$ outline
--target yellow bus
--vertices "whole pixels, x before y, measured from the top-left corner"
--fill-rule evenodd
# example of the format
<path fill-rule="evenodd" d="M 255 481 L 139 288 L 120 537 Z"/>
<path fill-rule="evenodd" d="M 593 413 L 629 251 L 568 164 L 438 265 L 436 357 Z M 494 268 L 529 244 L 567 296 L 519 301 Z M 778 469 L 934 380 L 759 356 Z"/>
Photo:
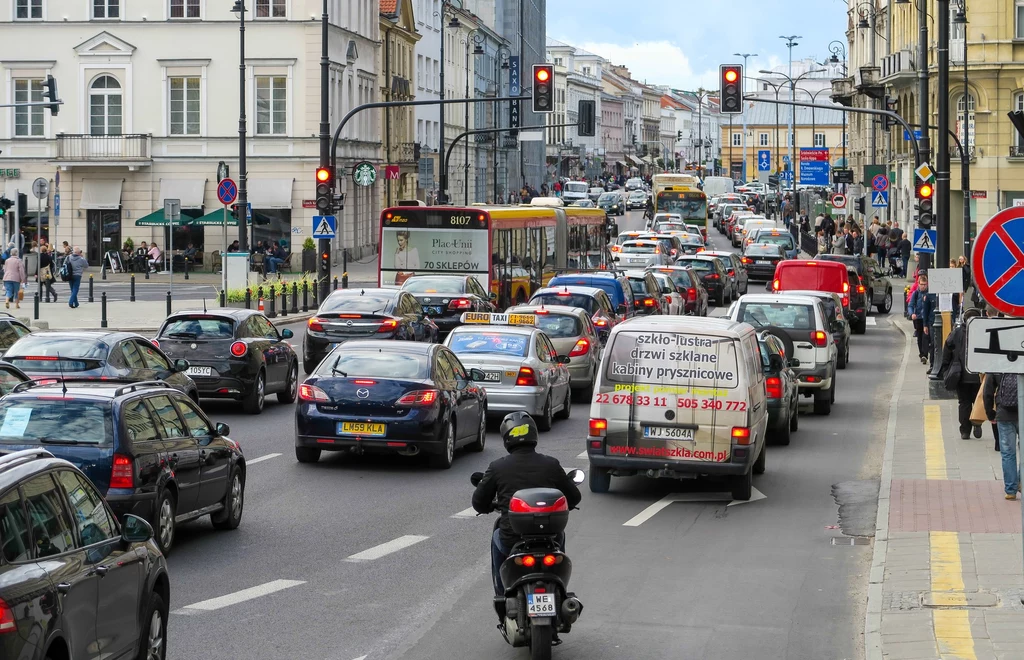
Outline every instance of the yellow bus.
<path fill-rule="evenodd" d="M 655 213 L 674 213 L 680 215 L 684 222 L 697 224 L 703 228 L 702 233 L 706 240 L 709 229 L 709 225 L 707 197 L 699 187 L 699 180 L 696 176 L 685 174 L 657 174 L 652 177 L 652 191 Z"/>

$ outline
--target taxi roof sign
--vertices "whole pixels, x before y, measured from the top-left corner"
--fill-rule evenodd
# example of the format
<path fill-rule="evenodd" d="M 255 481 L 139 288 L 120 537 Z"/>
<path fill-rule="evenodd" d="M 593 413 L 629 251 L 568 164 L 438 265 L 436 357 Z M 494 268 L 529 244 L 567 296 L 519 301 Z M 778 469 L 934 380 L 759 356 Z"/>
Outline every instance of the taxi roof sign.
<path fill-rule="evenodd" d="M 535 314 L 511 313 L 513 314 L 503 313 L 469 312 L 462 313 L 461 322 L 468 324 L 510 325 L 535 326 L 537 321 Z"/>

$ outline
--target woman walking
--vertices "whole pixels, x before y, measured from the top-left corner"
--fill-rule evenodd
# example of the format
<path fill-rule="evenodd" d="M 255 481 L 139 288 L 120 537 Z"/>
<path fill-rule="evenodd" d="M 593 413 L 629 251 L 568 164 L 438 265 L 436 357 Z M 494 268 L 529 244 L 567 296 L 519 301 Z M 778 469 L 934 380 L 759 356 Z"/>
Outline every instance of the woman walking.
<path fill-rule="evenodd" d="M 23 261 L 19 256 L 19 250 L 15 247 L 11 247 L 8 252 L 8 257 L 4 263 L 3 272 L 3 279 L 6 297 L 6 308 L 10 308 L 12 300 L 16 308 L 20 308 L 20 301 L 19 294 L 22 286 L 27 284 L 27 276 Z"/>
<path fill-rule="evenodd" d="M 961 439 L 968 439 L 973 429 L 975 437 L 981 438 L 981 428 L 973 425 L 970 419 L 972 409 L 980 387 L 980 377 L 966 369 L 966 326 L 969 319 L 981 316 L 981 311 L 975 307 L 965 310 L 962 320 L 949 335 L 943 349 L 940 374 L 944 374 L 946 388 L 956 392 L 958 401 L 958 417 Z"/>
<path fill-rule="evenodd" d="M 45 287 L 48 295 L 47 299 L 56 302 L 58 297 L 57 293 L 53 286 L 55 275 L 55 271 L 54 254 L 51 246 L 44 245 L 40 253 L 40 268 L 42 281 Z"/>

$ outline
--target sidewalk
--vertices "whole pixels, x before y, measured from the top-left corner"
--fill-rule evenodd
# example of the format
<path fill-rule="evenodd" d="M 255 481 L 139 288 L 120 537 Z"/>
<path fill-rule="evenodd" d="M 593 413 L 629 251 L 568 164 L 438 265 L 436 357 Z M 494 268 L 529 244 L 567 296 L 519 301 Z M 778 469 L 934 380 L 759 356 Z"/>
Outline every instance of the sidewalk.
<path fill-rule="evenodd" d="M 894 315 L 894 323 L 906 336 L 906 347 L 890 413 L 882 471 L 872 568 L 870 572 L 865 633 L 866 656 L 869 660 L 966 659 L 1015 659 L 1024 657 L 1024 566 L 1022 562 L 1021 502 L 1004 500 L 1000 456 L 995 450 L 990 424 L 983 425 L 982 439 L 960 440 L 956 400 L 930 400 L 925 368 L 914 359 L 912 323 Z"/>

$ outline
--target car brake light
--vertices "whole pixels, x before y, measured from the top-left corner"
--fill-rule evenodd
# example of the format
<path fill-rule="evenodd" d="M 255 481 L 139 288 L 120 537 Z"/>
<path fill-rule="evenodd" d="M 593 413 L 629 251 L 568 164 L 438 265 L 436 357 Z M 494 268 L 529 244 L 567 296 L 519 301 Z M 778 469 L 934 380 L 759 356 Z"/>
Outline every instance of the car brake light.
<path fill-rule="evenodd" d="M 236 341 L 231 344 L 230 348 L 230 352 L 232 356 L 239 358 L 244 356 L 247 352 L 248 348 L 245 343 L 240 341 Z"/>
<path fill-rule="evenodd" d="M 27 356 L 21 359 L 32 361 L 57 361 L 59 357 L 53 356 Z"/>
<path fill-rule="evenodd" d="M 605 327 L 608 325 L 608 321 L 604 318 L 598 318 L 593 320 L 594 325 L 598 327 Z"/>
<path fill-rule="evenodd" d="M 848 282 L 843 282 L 842 285 L 842 289 L 843 293 L 845 293 L 849 292 L 850 287 Z"/>
<path fill-rule="evenodd" d="M 320 388 L 313 385 L 305 384 L 299 385 L 298 398 L 303 401 L 312 402 L 326 402 L 330 401 L 330 397 Z"/>
<path fill-rule="evenodd" d="M 580 338 L 570 352 L 568 357 L 576 357 L 586 355 L 590 349 L 590 343 L 588 339 L 584 338 Z"/>
<path fill-rule="evenodd" d="M 862 294 L 866 292 L 866 288 L 862 285 L 858 285 L 857 289 L 857 293 Z"/>
<path fill-rule="evenodd" d="M 469 310 L 472 306 L 472 302 L 468 299 L 462 298 L 451 300 L 448 306 L 449 310 Z"/>
<path fill-rule="evenodd" d="M 776 399 L 781 399 L 783 396 L 781 379 L 777 377 L 770 377 L 766 379 L 766 393 L 769 398 Z"/>
<path fill-rule="evenodd" d="M 517 386 L 537 386 L 536 378 L 533 369 L 529 367 L 521 367 L 519 371 L 516 383 Z"/>
<path fill-rule="evenodd" d="M 382 333 L 391 332 L 397 329 L 399 324 L 397 320 L 393 319 L 388 319 L 383 321 L 377 331 L 378 333 Z"/>
<path fill-rule="evenodd" d="M 358 385 L 369 385 L 371 386 L 376 384 L 376 381 L 369 379 L 355 379 L 353 382 Z"/>
<path fill-rule="evenodd" d="M 646 298 L 643 302 L 646 307 L 654 307 L 656 303 L 655 299 L 650 298 Z"/>
<path fill-rule="evenodd" d="M 127 456 L 119 454 L 114 454 L 111 474 L 109 488 L 126 489 L 130 489 L 134 488 L 134 479 L 132 459 Z"/>
<path fill-rule="evenodd" d="M 749 445 L 751 438 L 750 429 L 747 427 L 733 427 L 731 433 L 732 440 L 737 444 L 744 445 Z"/>
<path fill-rule="evenodd" d="M 752 263 L 751 262 L 751 260 L 747 257 L 741 257 L 741 263 L 746 264 Z"/>
<path fill-rule="evenodd" d="M 813 342 L 816 347 L 827 347 L 827 337 L 826 332 L 819 330 L 813 332 L 811 337 Z"/>
<path fill-rule="evenodd" d="M 539 309 L 541 310 L 537 310 L 533 313 L 540 315 L 545 315 L 549 314 L 549 310 L 543 309 Z"/>
<path fill-rule="evenodd" d="M 307 329 L 316 332 L 321 332 L 324 330 L 321 319 L 317 317 L 311 317 L 307 323 Z"/>
<path fill-rule="evenodd" d="M 567 291 L 561 291 L 556 293 L 556 295 L 560 297 L 567 297 L 571 295 L 571 293 Z"/>
<path fill-rule="evenodd" d="M 154 347 L 159 348 L 160 348 L 160 344 L 158 340 L 157 339 L 153 339 L 149 341 Z"/>
<path fill-rule="evenodd" d="M 618 245 L 614 245 L 610 247 L 611 252 L 621 252 L 622 247 Z"/>
<path fill-rule="evenodd" d="M 727 272 L 728 275 L 733 276 L 735 275 L 735 270 L 733 269 L 729 269 Z"/>
<path fill-rule="evenodd" d="M 709 279 L 716 280 L 720 279 L 720 275 L 717 273 L 713 273 L 709 275 L 708 276 Z"/>
<path fill-rule="evenodd" d="M 423 405 L 432 405 L 437 399 L 439 394 L 438 390 L 430 389 L 428 390 L 419 390 L 410 392 L 402 396 L 396 401 L 396 405 L 408 405 L 412 406 Z"/>
<path fill-rule="evenodd" d="M 596 437 L 605 437 L 607 429 L 607 423 L 606 419 L 594 418 L 589 419 L 589 435 Z"/>
<path fill-rule="evenodd" d="M 555 513 L 568 511 L 567 498 L 563 495 L 550 504 L 544 504 L 532 505 L 518 497 L 512 497 L 509 504 L 509 513 Z"/>
<path fill-rule="evenodd" d="M 0 599 L 0 634 L 11 632 L 15 632 L 17 628 L 15 619 L 13 609 L 7 605 L 3 599 Z"/>
<path fill-rule="evenodd" d="M 696 302 L 696 289 L 691 287 L 687 291 L 687 295 L 688 301 L 692 302 Z"/>
<path fill-rule="evenodd" d="M 779 279 L 775 279 L 772 286 L 773 290 L 778 291 L 780 290 L 781 286 L 780 280 Z"/>

